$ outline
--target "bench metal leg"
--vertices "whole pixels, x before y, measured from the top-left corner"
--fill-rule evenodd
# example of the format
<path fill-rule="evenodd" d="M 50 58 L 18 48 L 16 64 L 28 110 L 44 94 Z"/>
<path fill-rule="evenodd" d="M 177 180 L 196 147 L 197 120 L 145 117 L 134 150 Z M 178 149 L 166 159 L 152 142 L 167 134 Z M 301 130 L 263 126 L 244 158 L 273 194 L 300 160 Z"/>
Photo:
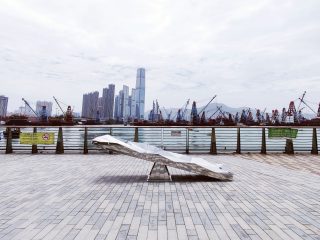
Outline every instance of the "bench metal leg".
<path fill-rule="evenodd" d="M 149 174 L 147 181 L 172 181 L 171 176 L 166 165 L 162 164 L 158 162 L 155 162 Z"/>

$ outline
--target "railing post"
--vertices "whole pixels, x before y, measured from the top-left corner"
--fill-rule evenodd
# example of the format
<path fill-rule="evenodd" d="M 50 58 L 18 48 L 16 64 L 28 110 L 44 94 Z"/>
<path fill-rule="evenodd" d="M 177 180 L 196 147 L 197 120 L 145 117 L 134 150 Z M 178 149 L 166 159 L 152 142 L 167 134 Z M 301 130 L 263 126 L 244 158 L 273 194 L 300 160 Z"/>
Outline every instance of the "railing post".
<path fill-rule="evenodd" d="M 88 154 L 88 144 L 87 140 L 88 136 L 88 132 L 87 127 L 85 127 L 84 134 L 84 143 L 83 154 Z"/>
<path fill-rule="evenodd" d="M 237 130 L 237 147 L 236 152 L 237 154 L 241 154 L 241 140 L 240 127 L 238 127 Z"/>
<path fill-rule="evenodd" d="M 161 148 L 164 149 L 163 141 L 164 133 L 163 128 L 161 128 Z"/>
<path fill-rule="evenodd" d="M 288 154 L 294 154 L 294 150 L 293 141 L 292 139 L 286 139 L 285 153 Z"/>
<path fill-rule="evenodd" d="M 189 154 L 189 130 L 190 129 L 186 128 L 186 154 Z"/>
<path fill-rule="evenodd" d="M 210 129 L 212 130 L 211 133 L 211 143 L 210 150 L 210 154 L 216 155 L 217 153 L 216 143 L 216 139 L 215 128 Z"/>
<path fill-rule="evenodd" d="M 139 140 L 139 135 L 138 137 L 139 133 L 139 128 L 137 127 L 135 127 L 134 141 L 134 142 L 138 142 Z"/>
<path fill-rule="evenodd" d="M 311 154 L 318 154 L 318 150 L 317 135 L 317 129 L 315 128 L 313 128 L 313 132 L 312 143 L 312 147 Z"/>
<path fill-rule="evenodd" d="M 265 129 L 263 126 L 262 131 L 262 141 L 261 150 L 261 154 L 266 154 L 266 138 Z"/>
<path fill-rule="evenodd" d="M 37 144 L 32 144 L 32 154 L 34 154 L 38 153 Z M 33 129 L 33 138 L 31 139 L 34 139 L 34 135 L 35 136 L 37 132 L 37 128 L 35 126 Z"/>
<path fill-rule="evenodd" d="M 64 149 L 63 136 L 62 127 L 59 127 L 58 137 L 57 141 L 56 150 L 56 154 L 62 154 L 64 153 Z"/>
<path fill-rule="evenodd" d="M 4 153 L 8 154 L 11 154 L 13 152 L 12 145 L 12 136 L 11 127 L 9 127 L 5 130 L 7 131 L 7 135 L 6 148 L 6 152 Z"/>

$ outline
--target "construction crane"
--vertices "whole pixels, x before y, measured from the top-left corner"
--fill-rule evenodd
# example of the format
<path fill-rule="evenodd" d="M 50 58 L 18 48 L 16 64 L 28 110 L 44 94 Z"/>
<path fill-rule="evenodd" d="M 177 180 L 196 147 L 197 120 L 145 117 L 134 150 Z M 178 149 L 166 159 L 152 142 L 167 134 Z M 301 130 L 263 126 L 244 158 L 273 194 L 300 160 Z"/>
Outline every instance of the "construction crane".
<path fill-rule="evenodd" d="M 222 106 L 217 106 L 217 110 L 207 119 L 211 119 L 217 112 L 221 110 Z"/>
<path fill-rule="evenodd" d="M 223 118 L 227 118 L 224 111 L 222 111 L 222 106 L 219 108 L 218 109 L 220 113 L 223 117 Z"/>
<path fill-rule="evenodd" d="M 37 117 L 39 117 L 38 113 L 32 108 L 28 102 L 28 101 L 23 98 L 22 97 L 22 101 L 24 101 L 24 102 L 32 111 Z"/>
<path fill-rule="evenodd" d="M 305 105 L 314 113 L 317 115 L 318 113 L 311 108 L 303 99 L 304 98 L 299 98 L 300 101 Z"/>
<path fill-rule="evenodd" d="M 53 95 L 53 98 L 62 112 L 63 114 L 64 116 L 65 114 L 65 113 L 58 101 Z"/>
<path fill-rule="evenodd" d="M 168 115 L 168 113 L 166 109 L 165 108 L 164 106 L 163 109 L 167 117 L 167 120 L 171 120 L 170 119 L 172 113 L 172 109 Z"/>
<path fill-rule="evenodd" d="M 181 119 L 184 120 L 186 119 L 184 119 L 186 114 L 186 113 L 188 105 L 189 105 L 190 99 L 188 99 L 186 103 L 181 109 L 183 109 L 181 115 Z"/>
<path fill-rule="evenodd" d="M 201 113 L 204 112 L 204 111 L 209 105 L 217 96 L 216 94 L 207 104 L 198 114 L 200 116 Z"/>
<path fill-rule="evenodd" d="M 300 101 L 300 102 L 297 109 L 297 113 L 300 109 L 301 111 L 300 106 L 303 101 L 304 101 L 304 97 L 305 97 L 306 92 L 305 90 L 301 98 L 301 100 L 299 97 Z"/>

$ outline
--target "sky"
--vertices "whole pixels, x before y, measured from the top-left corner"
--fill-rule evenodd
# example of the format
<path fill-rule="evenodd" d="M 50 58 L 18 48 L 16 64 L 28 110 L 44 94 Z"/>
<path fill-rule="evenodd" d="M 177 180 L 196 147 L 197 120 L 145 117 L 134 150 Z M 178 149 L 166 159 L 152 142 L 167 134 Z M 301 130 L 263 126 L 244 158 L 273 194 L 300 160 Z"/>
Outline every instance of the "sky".
<path fill-rule="evenodd" d="M 136 70 L 140 67 L 146 68 L 146 109 L 151 108 L 153 99 L 158 99 L 160 106 L 171 107 L 181 107 L 188 99 L 197 101 L 200 106 L 205 104 L 217 93 L 216 102 L 224 103 L 232 107 L 250 107 L 270 110 L 277 108 L 288 107 L 290 100 L 296 100 L 307 90 L 306 99 L 315 110 L 320 100 L 320 0 L 243 0 L 239 1 L 227 0 L 121 0 L 114 1 L 104 0 L 55 0 L 0 0 L 0 95 L 9 96 L 8 110 L 12 111 L 23 105 L 21 98 L 26 98 L 32 105 L 38 100 L 53 101 L 52 95 L 62 102 L 74 106 L 75 111 L 81 112 L 82 97 L 84 93 L 98 90 L 101 94 L 103 88 L 112 83 L 116 84 L 116 93 L 126 84 L 131 88 L 135 87 Z"/>

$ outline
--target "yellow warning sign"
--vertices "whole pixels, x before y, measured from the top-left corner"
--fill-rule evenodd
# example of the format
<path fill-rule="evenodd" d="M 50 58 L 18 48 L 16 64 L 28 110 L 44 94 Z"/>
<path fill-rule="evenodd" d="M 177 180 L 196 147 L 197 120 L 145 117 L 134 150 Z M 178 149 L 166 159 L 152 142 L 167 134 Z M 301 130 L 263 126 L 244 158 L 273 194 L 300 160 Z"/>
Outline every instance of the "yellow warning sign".
<path fill-rule="evenodd" d="M 34 144 L 54 144 L 54 133 L 42 132 L 38 132 L 40 133 L 20 133 L 20 144 L 29 144 L 33 145 Z"/>

